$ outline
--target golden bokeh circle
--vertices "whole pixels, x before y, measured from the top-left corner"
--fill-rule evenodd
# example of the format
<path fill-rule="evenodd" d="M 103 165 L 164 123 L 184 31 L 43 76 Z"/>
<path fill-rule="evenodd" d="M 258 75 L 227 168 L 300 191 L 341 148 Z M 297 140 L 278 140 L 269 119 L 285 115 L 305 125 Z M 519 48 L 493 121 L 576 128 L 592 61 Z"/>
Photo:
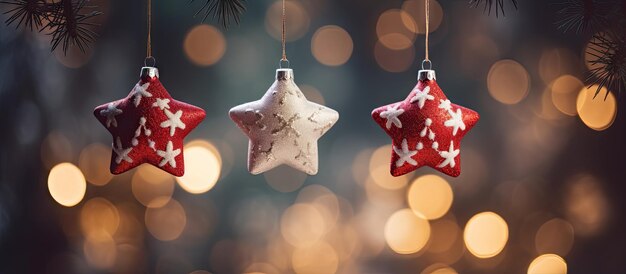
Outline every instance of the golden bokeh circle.
<path fill-rule="evenodd" d="M 411 68 L 414 62 L 415 56 L 415 47 L 408 47 L 404 49 L 394 50 L 387 47 L 383 45 L 381 41 L 377 41 L 377 42 L 374 48 L 374 56 L 377 63 L 380 67 L 386 71 L 391 72 L 401 72 L 406 71 Z"/>
<path fill-rule="evenodd" d="M 308 11 L 303 6 L 300 1 L 285 1 L 285 8 L 287 12 L 286 21 L 286 28 L 285 32 L 286 36 L 286 41 L 295 41 L 303 37 L 309 29 L 310 25 L 310 17 Z M 265 18 L 265 28 L 268 33 L 277 40 L 281 41 L 282 31 L 282 1 L 274 1 L 267 10 Z"/>
<path fill-rule="evenodd" d="M 330 66 L 339 66 L 345 64 L 351 57 L 353 50 L 353 42 L 349 33 L 341 27 L 334 25 L 328 25 L 320 28 L 313 35 L 311 42 L 311 50 L 316 60 L 325 65 Z"/>
<path fill-rule="evenodd" d="M 226 50 L 226 39 L 219 29 L 207 24 L 199 24 L 191 29 L 185 36 L 183 47 L 186 55 L 191 62 L 200 66 L 209 66 L 218 62 L 223 56 Z"/>
<path fill-rule="evenodd" d="M 425 219 L 419 217 L 410 209 L 401 209 L 390 216 L 385 225 L 384 234 L 386 242 L 393 251 L 399 254 L 413 254 L 423 249 L 429 241 L 431 230 L 429 222 Z"/>
<path fill-rule="evenodd" d="M 615 97 L 611 91 L 607 93 L 607 89 L 603 87 L 595 97 L 595 95 L 599 85 L 593 85 L 590 87 L 585 87 L 579 91 L 576 103 L 576 107 L 578 115 L 585 125 L 592 129 L 599 131 L 605 130 L 611 126 L 616 118 L 617 110 L 617 102 Z M 607 94 L 605 99 L 605 94 Z"/>
<path fill-rule="evenodd" d="M 95 233 L 87 235 L 87 236 L 83 246 L 83 249 L 87 262 L 92 266 L 99 269 L 108 269 L 112 268 L 115 264 L 117 255 L 117 246 L 115 240 L 107 233 Z"/>
<path fill-rule="evenodd" d="M 89 145 L 82 150 L 79 157 L 78 166 L 81 170 L 89 183 L 100 186 L 106 185 L 113 177 L 113 175 L 109 170 L 109 166 L 111 159 L 111 148 L 99 143 L 95 143 Z"/>
<path fill-rule="evenodd" d="M 84 197 L 86 190 L 86 180 L 79 168 L 70 163 L 62 163 L 53 167 L 50 172 L 48 178 L 48 188 L 49 192 L 55 201 L 64 206 L 71 207 L 79 203 Z"/>
<path fill-rule="evenodd" d="M 535 237 L 535 247 L 538 253 L 542 254 L 545 253 L 552 253 L 564 256 L 569 252 L 573 245 L 574 241 L 574 228 L 570 223 L 562 219 L 556 218 L 548 221 L 541 226 L 538 230 Z"/>
<path fill-rule="evenodd" d="M 428 220 L 438 219 L 447 213 L 453 201 L 453 194 L 452 189 L 447 181 L 442 177 L 435 175 L 425 175 L 416 179 L 411 185 L 407 195 L 410 208 L 419 216 Z"/>
<path fill-rule="evenodd" d="M 185 174 L 180 177 L 176 177 L 176 180 L 181 187 L 186 191 L 193 194 L 199 194 L 204 193 L 212 189 L 216 184 L 220 177 L 222 166 L 222 162 L 220 154 L 216 147 L 210 143 L 205 141 L 194 141 L 184 146 Z"/>
<path fill-rule="evenodd" d="M 296 247 L 307 247 L 319 241 L 325 233 L 327 229 L 324 217 L 317 208 L 309 204 L 298 203 L 286 209 L 282 216 L 280 225 L 283 238 L 290 244 Z"/>
<path fill-rule="evenodd" d="M 339 265 L 339 258 L 336 250 L 330 245 L 324 242 L 319 242 L 307 247 L 295 249 L 292 255 L 292 259 L 291 261 L 294 272 L 298 274 L 335 274 Z"/>
<path fill-rule="evenodd" d="M 571 116 L 575 116 L 577 113 L 576 103 L 578 94 L 584 87 L 583 83 L 577 78 L 571 75 L 564 75 L 559 77 L 551 83 L 551 94 L 552 102 L 557 109 L 561 112 L 567 115 Z"/>
<path fill-rule="evenodd" d="M 528 268 L 528 274 L 567 274 L 567 265 L 564 259 L 559 256 L 555 254 L 544 254 L 534 259 L 531 263 Z"/>
<path fill-rule="evenodd" d="M 412 16 L 406 11 L 399 9 L 392 9 L 384 12 L 379 16 L 376 26 L 376 33 L 379 41 L 386 47 L 390 49 L 397 50 L 405 49 L 413 46 L 418 30 L 418 26 Z"/>
<path fill-rule="evenodd" d="M 369 171 L 370 177 L 374 182 L 377 185 L 385 189 L 392 190 L 397 190 L 406 187 L 409 181 L 410 175 L 399 176 L 395 177 L 390 174 L 389 169 L 390 153 L 391 149 L 391 145 L 385 145 L 376 149 L 372 154 L 370 158 L 369 165 Z"/>
<path fill-rule="evenodd" d="M 84 235 L 103 233 L 110 235 L 114 235 L 117 231 L 120 224 L 120 216 L 116 207 L 109 201 L 101 197 L 97 197 L 87 201 L 80 210 L 80 226 Z"/>
<path fill-rule="evenodd" d="M 178 201 L 171 199 L 166 205 L 157 208 L 153 207 L 148 207 L 145 213 L 145 223 L 148 230 L 156 239 L 163 241 L 171 241 L 177 239 L 183 231 L 186 225 L 187 219 L 185 210 Z"/>
<path fill-rule="evenodd" d="M 424 34 L 426 33 L 425 23 L 425 0 L 405 0 L 402 5 L 402 10 L 410 14 L 414 21 L 417 26 L 415 29 L 415 33 Z M 437 0 L 430 0 L 429 20 L 429 32 L 431 33 L 437 30 L 441 24 L 443 20 L 443 10 L 441 6 Z M 413 27 L 413 23 L 403 18 L 406 27 L 410 29 Z"/>
<path fill-rule="evenodd" d="M 493 212 L 483 212 L 473 216 L 467 223 L 464 230 L 464 239 L 467 249 L 475 256 L 479 258 L 489 258 L 498 255 L 504 248 L 508 240 L 509 235 L 508 226 L 505 220 L 497 214 Z"/>
<path fill-rule="evenodd" d="M 526 69 L 518 62 L 510 59 L 506 59 L 495 62 L 491 67 L 488 74 L 487 81 L 488 90 L 491 96 L 498 101 L 504 104 L 516 104 L 523 100 L 528 95 L 530 84 L 530 78 Z"/>
<path fill-rule="evenodd" d="M 134 196 L 140 203 L 147 207 L 149 206 L 154 207 L 161 207 L 168 203 L 171 198 L 174 191 L 174 177 L 168 173 L 151 165 L 141 165 L 133 175 L 131 181 L 131 189 Z"/>

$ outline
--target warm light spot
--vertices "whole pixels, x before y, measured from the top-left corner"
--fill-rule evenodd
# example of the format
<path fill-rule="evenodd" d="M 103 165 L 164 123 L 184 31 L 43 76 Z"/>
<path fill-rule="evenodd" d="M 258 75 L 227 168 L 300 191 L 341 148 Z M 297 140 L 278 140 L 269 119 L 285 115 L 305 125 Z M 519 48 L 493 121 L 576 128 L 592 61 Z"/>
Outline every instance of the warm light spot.
<path fill-rule="evenodd" d="M 489 92 L 494 99 L 504 104 L 517 104 L 527 96 L 529 89 L 530 81 L 529 76 L 525 68 L 519 63 L 513 60 L 508 59 L 498 61 L 492 65 L 488 73 L 487 84 Z"/>
<path fill-rule="evenodd" d="M 446 265 L 439 263 L 437 263 L 430 266 L 423 270 L 420 274 L 458 274 L 458 272 L 452 268 Z"/>
<path fill-rule="evenodd" d="M 194 141 L 184 146 L 185 174 L 181 177 L 177 177 L 176 180 L 183 189 L 190 193 L 196 194 L 205 193 L 214 187 L 220 177 L 221 167 L 221 157 L 218 150 L 212 144 L 205 141 Z"/>
<path fill-rule="evenodd" d="M 564 259 L 559 256 L 555 254 L 544 254 L 534 259 L 529 266 L 527 274 L 567 274 L 567 265 Z"/>
<path fill-rule="evenodd" d="M 397 211 L 387 220 L 384 231 L 385 239 L 389 247 L 395 252 L 399 254 L 411 254 L 420 251 L 428 242 L 431 232 L 430 226 L 428 221 L 419 217 L 410 209 L 402 209 Z"/>
<path fill-rule="evenodd" d="M 314 184 L 306 187 L 300 191 L 296 200 L 299 203 L 304 203 L 309 204 L 315 208 L 320 213 L 324 220 L 325 226 L 326 227 L 325 232 L 326 232 L 333 228 L 339 219 L 340 215 L 340 205 L 339 198 L 329 189 L 320 185 Z"/>
<path fill-rule="evenodd" d="M 339 26 L 331 25 L 320 27 L 313 35 L 311 43 L 311 49 L 314 57 L 321 63 L 328 66 L 339 66 L 344 64 L 348 61 L 352 54 L 353 48 L 353 42 L 349 33 Z"/>
<path fill-rule="evenodd" d="M 413 66 L 415 55 L 415 47 L 408 47 L 404 49 L 394 50 L 384 46 L 381 41 L 377 41 L 374 50 L 374 54 L 376 61 L 380 67 L 386 71 L 391 72 L 402 72 L 407 70 Z"/>
<path fill-rule="evenodd" d="M 560 76 L 567 74 L 572 74 L 576 75 L 579 71 L 579 60 L 575 53 L 568 49 L 564 48 L 558 48 L 554 49 L 550 49 L 543 51 L 539 61 L 539 66 L 538 71 L 541 78 L 546 84 L 551 82 Z"/>
<path fill-rule="evenodd" d="M 74 159 L 74 149 L 71 142 L 63 133 L 56 131 L 51 131 L 42 142 L 40 152 L 41 150 L 41 155 L 42 161 L 45 167 L 50 169 L 59 163 L 64 162 L 72 162 Z"/>
<path fill-rule="evenodd" d="M 338 270 L 339 260 L 337 253 L 333 247 L 324 242 L 320 242 L 304 248 L 299 248 L 295 249 L 292 255 L 292 267 L 295 273 L 300 274 L 334 274 Z"/>
<path fill-rule="evenodd" d="M 405 49 L 412 46 L 415 40 L 418 29 L 417 25 L 411 15 L 405 11 L 398 9 L 392 9 L 384 12 L 379 16 L 376 27 L 376 33 L 379 40 L 385 47 L 396 50 Z"/>
<path fill-rule="evenodd" d="M 323 216 L 318 210 L 318 209 L 308 204 L 298 203 L 286 209 L 281 219 L 281 232 L 285 240 L 290 244 L 297 247 L 304 247 L 309 246 L 319 241 L 326 231 L 326 223 Z"/>
<path fill-rule="evenodd" d="M 120 217 L 117 208 L 109 201 L 103 198 L 98 197 L 87 201 L 81 209 L 80 214 L 80 226 L 84 235 L 107 233 L 107 235 L 115 235 L 120 223 Z"/>
<path fill-rule="evenodd" d="M 212 26 L 204 24 L 201 24 L 194 27 L 186 34 L 183 47 L 184 47 L 184 51 L 189 60 L 195 64 L 201 66 L 209 66 L 214 64 L 222 58 L 226 50 L 226 41 L 222 33 L 216 28 Z"/>
<path fill-rule="evenodd" d="M 244 274 L 279 274 L 281 273 L 276 267 L 271 264 L 267 263 L 254 263 L 245 268 Z"/>
<path fill-rule="evenodd" d="M 99 143 L 94 143 L 84 148 L 81 152 L 79 157 L 78 166 L 82 171 L 87 181 L 95 185 L 102 186 L 107 184 L 113 177 L 109 170 L 109 166 L 111 159 L 111 148 Z"/>
<path fill-rule="evenodd" d="M 312 86 L 308 85 L 300 85 L 300 88 L 302 92 L 309 101 L 314 102 L 318 104 L 323 105 L 325 104 L 325 100 L 323 96 L 320 91 L 316 88 Z"/>
<path fill-rule="evenodd" d="M 409 181 L 410 175 L 407 175 L 395 177 L 390 174 L 389 169 L 389 163 L 391 155 L 391 145 L 385 145 L 378 148 L 372 153 L 369 164 L 370 172 L 370 176 L 377 185 L 385 189 L 394 190 L 403 188 L 407 185 Z"/>
<path fill-rule="evenodd" d="M 569 183 L 565 193 L 565 209 L 568 221 L 571 222 L 577 235 L 590 236 L 598 233 L 605 225 L 609 217 L 610 206 L 607 200 L 606 195 L 598 179 L 590 175 L 579 175 Z"/>
<path fill-rule="evenodd" d="M 168 203 L 172 196 L 174 189 L 174 177 L 168 173 L 151 165 L 141 165 L 133 175 L 131 182 L 132 193 L 139 202 L 145 206 L 160 207 Z"/>
<path fill-rule="evenodd" d="M 535 240 L 535 246 L 538 253 L 552 253 L 564 256 L 569 252 L 572 247 L 574 240 L 574 229 L 570 223 L 562 219 L 555 218 L 543 224 L 536 233 Z"/>
<path fill-rule="evenodd" d="M 156 208 L 150 207 L 146 210 L 145 217 L 145 222 L 149 232 L 157 239 L 163 241 L 169 241 L 177 239 L 183 231 L 186 225 L 187 220 L 184 208 L 176 200 L 172 199 L 162 207 Z"/>
<path fill-rule="evenodd" d="M 71 207 L 79 203 L 84 197 L 86 190 L 86 181 L 80 169 L 71 163 L 62 163 L 53 167 L 48 176 L 48 188 L 51 195 L 55 201 L 64 206 Z"/>
<path fill-rule="evenodd" d="M 613 38 L 605 32 L 601 32 L 596 34 L 590 39 L 585 48 L 584 54 L 584 58 L 585 64 L 588 70 L 592 71 L 597 69 L 601 69 L 607 65 L 595 62 L 594 61 L 598 60 L 597 54 L 598 55 L 607 51 L 596 43 L 604 44 L 595 37 L 602 37 L 602 39 L 606 39 L 607 41 L 612 42 Z M 609 49 L 608 53 L 613 53 L 613 49 Z"/>
<path fill-rule="evenodd" d="M 467 248 L 473 255 L 479 258 L 488 258 L 493 257 L 500 253 L 504 248 L 508 240 L 508 226 L 504 219 L 495 213 L 491 212 L 483 212 L 472 217 L 467 223 L 464 232 L 464 240 Z"/>
<path fill-rule="evenodd" d="M 453 192 L 448 182 L 440 176 L 434 175 L 426 175 L 418 178 L 413 182 L 408 192 L 408 202 L 411 209 L 418 215 L 423 218 L 430 220 L 437 219 L 447 213 L 453 201 Z"/>
<path fill-rule="evenodd" d="M 576 107 L 580 118 L 588 127 L 597 131 L 601 131 L 610 127 L 613 123 L 616 117 L 617 109 L 617 103 L 615 97 L 612 92 L 609 92 L 605 100 L 605 94 L 607 94 L 607 90 L 603 87 L 595 98 L 594 97 L 598 88 L 597 84 L 592 86 L 581 89 L 578 95 L 576 103 Z"/>
<path fill-rule="evenodd" d="M 299 1 L 292 1 L 290 0 L 285 2 L 285 7 L 287 15 L 286 18 L 286 41 L 294 41 L 299 39 L 305 35 L 309 28 L 310 22 L 309 14 Z M 282 28 L 282 1 L 275 1 L 267 10 L 265 18 L 265 27 L 268 33 L 277 40 L 281 40 Z"/>
<path fill-rule="evenodd" d="M 574 116 L 577 114 L 577 110 L 576 105 L 577 97 L 581 89 L 585 88 L 583 84 L 578 78 L 570 75 L 563 75 L 555 80 L 551 85 L 552 97 L 552 101 L 554 105 L 558 110 L 567 115 Z"/>
<path fill-rule="evenodd" d="M 86 259 L 88 263 L 96 268 L 101 269 L 108 269 L 112 268 L 115 264 L 117 255 L 117 249 L 115 240 L 107 233 L 95 233 L 87 235 L 83 248 Z"/>
<path fill-rule="evenodd" d="M 283 165 L 264 173 L 264 177 L 270 186 L 277 191 L 285 193 L 292 192 L 300 188 L 304 183 L 307 177 L 306 173 L 301 172 L 285 165 Z"/>
<path fill-rule="evenodd" d="M 424 0 L 408 0 L 403 2 L 402 6 L 402 10 L 410 14 L 414 22 L 408 21 L 403 17 L 403 21 L 408 29 L 412 29 L 414 24 L 418 25 L 415 32 L 421 34 L 425 34 L 426 30 L 425 25 L 425 6 Z M 429 32 L 431 33 L 438 29 L 443 19 L 443 11 L 441 6 L 437 0 L 429 0 L 430 9 L 429 10 L 430 19 L 429 24 Z"/>

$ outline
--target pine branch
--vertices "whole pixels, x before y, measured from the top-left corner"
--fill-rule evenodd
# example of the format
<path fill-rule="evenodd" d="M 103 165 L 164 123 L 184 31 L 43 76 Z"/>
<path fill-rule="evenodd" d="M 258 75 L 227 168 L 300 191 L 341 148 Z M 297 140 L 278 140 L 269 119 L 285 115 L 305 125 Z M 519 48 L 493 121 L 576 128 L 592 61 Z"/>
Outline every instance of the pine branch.
<path fill-rule="evenodd" d="M 483 6 L 483 12 L 489 13 L 487 14 L 490 15 L 493 8 L 495 11 L 496 17 L 498 17 L 501 12 L 503 16 L 507 16 L 505 14 L 504 4 L 504 0 L 469 0 L 469 3 L 470 7 L 475 8 L 479 7 L 482 2 Z M 518 3 L 517 0 L 510 0 L 517 11 L 518 7 Z"/>
<path fill-rule="evenodd" d="M 235 24 L 239 24 L 240 20 L 240 16 L 244 13 L 246 9 L 245 4 L 246 0 L 203 0 L 204 2 L 201 8 L 196 12 L 194 16 L 203 13 L 203 23 L 211 14 L 214 19 L 217 18 L 220 23 L 224 28 L 228 28 L 232 22 L 231 23 L 231 19 Z M 192 3 L 196 0 L 190 0 Z"/>
<path fill-rule="evenodd" d="M 23 25 L 31 30 L 37 29 L 40 32 L 47 30 L 51 31 L 51 51 L 56 50 L 60 45 L 65 55 L 70 46 L 77 46 L 83 53 L 90 43 L 94 42 L 97 35 L 91 28 L 97 25 L 89 22 L 90 19 L 103 13 L 94 10 L 98 7 L 87 5 L 88 0 L 59 0 L 55 1 L 37 0 L 14 0 L 10 1 L 0 1 L 0 3 L 10 7 L 4 14 L 8 14 L 9 18 L 4 22 L 8 25 L 16 24 L 16 29 Z M 92 9 L 93 11 L 84 14 L 83 9 Z"/>
<path fill-rule="evenodd" d="M 567 0 L 560 4 L 562 7 L 557 13 L 557 29 L 561 30 L 565 33 L 573 29 L 575 33 L 580 33 L 587 30 L 595 31 L 607 27 L 611 13 L 611 9 L 614 3 L 606 0 Z"/>
<path fill-rule="evenodd" d="M 587 49 L 587 54 L 593 58 L 589 60 L 591 67 L 586 82 L 591 85 L 595 84 L 599 85 L 593 98 L 598 95 L 603 87 L 607 90 L 604 100 L 606 100 L 610 91 L 621 93 L 622 88 L 626 88 L 626 30 L 620 26 L 606 32 L 601 32 L 594 35 L 590 42 L 590 46 Z"/>

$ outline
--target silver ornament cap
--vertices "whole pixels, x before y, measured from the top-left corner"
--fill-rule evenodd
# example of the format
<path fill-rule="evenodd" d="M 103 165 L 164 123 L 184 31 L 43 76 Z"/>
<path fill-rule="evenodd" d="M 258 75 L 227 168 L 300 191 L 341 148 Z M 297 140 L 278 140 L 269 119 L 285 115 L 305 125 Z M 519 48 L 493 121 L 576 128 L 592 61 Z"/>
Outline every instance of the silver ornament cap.
<path fill-rule="evenodd" d="M 434 70 L 429 70 L 431 69 L 425 70 L 423 69 L 418 71 L 418 79 L 419 81 L 432 80 L 436 80 L 436 75 Z"/>
<path fill-rule="evenodd" d="M 157 68 L 155 67 L 144 66 L 141 70 L 140 75 L 141 78 L 147 77 L 152 78 L 159 78 L 159 72 Z"/>
<path fill-rule="evenodd" d="M 286 68 L 281 68 L 276 70 L 276 80 L 278 81 L 293 80 L 294 78 L 294 74 L 292 69 Z"/>

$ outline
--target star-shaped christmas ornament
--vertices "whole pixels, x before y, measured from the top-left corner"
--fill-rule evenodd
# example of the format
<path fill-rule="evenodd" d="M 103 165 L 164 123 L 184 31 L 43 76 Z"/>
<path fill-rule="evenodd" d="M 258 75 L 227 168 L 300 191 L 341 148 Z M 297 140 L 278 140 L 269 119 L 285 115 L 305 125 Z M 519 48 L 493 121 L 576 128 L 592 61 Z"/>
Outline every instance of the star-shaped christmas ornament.
<path fill-rule="evenodd" d="M 417 84 L 404 101 L 377 108 L 372 113 L 372 117 L 392 139 L 391 175 L 400 176 L 413 171 L 423 166 L 429 166 L 439 171 L 454 177 L 460 176 L 460 142 L 467 132 L 476 124 L 479 119 L 478 113 L 470 109 L 459 106 L 450 102 L 436 82 L 434 70 L 420 70 Z"/>
<path fill-rule="evenodd" d="M 113 174 L 119 174 L 127 171 L 144 163 L 149 163 L 176 176 L 184 175 L 183 140 L 205 117 L 205 111 L 197 107 L 173 99 L 159 81 L 158 69 L 151 67 L 143 67 L 141 74 L 141 78 L 126 98 L 99 106 L 94 111 L 94 115 L 107 129 L 113 137 L 112 154 L 110 169 Z"/>
<path fill-rule="evenodd" d="M 260 100 L 237 106 L 230 110 L 230 117 L 244 132 L 249 137 L 248 160 L 248 170 L 253 174 L 260 174 L 280 165 L 285 164 L 311 175 L 317 174 L 318 168 L 318 154 L 317 141 L 323 135 L 335 124 L 339 116 L 337 112 L 327 107 L 308 101 L 295 83 L 292 69 L 278 69 L 276 73 L 276 80 Z"/>

